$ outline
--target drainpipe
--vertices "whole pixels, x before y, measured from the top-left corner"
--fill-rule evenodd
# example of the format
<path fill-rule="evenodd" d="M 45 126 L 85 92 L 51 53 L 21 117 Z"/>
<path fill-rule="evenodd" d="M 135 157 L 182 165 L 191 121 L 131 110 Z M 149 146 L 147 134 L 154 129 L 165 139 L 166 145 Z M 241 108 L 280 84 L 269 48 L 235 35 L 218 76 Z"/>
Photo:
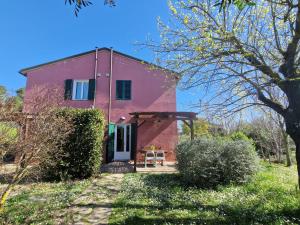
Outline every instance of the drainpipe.
<path fill-rule="evenodd" d="M 92 108 L 95 108 L 96 102 L 96 88 L 97 78 L 98 62 L 98 47 L 96 47 L 95 52 L 95 69 L 94 74 L 95 84 L 94 97 L 93 104 Z"/>
<path fill-rule="evenodd" d="M 111 111 L 112 99 L 111 101 L 112 93 L 112 83 L 113 67 L 113 49 L 111 46 L 110 51 L 111 49 L 110 54 L 110 69 L 109 84 L 109 101 L 108 116 L 108 123 L 110 123 L 111 119 Z"/>

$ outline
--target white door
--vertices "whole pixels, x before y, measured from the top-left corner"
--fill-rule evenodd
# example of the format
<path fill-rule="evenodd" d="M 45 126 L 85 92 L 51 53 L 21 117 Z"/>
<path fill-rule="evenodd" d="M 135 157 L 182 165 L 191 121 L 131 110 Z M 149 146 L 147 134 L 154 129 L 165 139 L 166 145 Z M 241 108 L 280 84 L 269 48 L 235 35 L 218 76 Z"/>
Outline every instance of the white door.
<path fill-rule="evenodd" d="M 129 124 L 116 124 L 115 129 L 114 156 L 114 160 L 130 160 L 131 150 L 131 125 Z"/>

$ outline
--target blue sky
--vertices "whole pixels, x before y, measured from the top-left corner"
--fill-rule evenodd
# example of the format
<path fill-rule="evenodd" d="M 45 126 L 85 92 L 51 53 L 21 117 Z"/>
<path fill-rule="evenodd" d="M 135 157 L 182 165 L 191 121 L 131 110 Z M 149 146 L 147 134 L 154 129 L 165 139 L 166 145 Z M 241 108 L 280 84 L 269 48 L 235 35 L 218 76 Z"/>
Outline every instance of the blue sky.
<path fill-rule="evenodd" d="M 112 8 L 103 5 L 103 0 L 93 0 L 94 5 L 82 10 L 77 18 L 74 15 L 72 7 L 64 4 L 64 0 L 45 0 L 41 1 L 31 0 L 22 1 L 18 0 L 11 0 L 1 2 L 2 9 L 0 17 L 0 85 L 5 85 L 10 92 L 25 86 L 26 79 L 18 73 L 20 69 L 64 57 L 93 49 L 97 46 L 100 47 L 113 47 L 117 50 L 148 61 L 153 61 L 153 55 L 150 50 L 140 48 L 134 44 L 137 42 L 144 42 L 148 35 L 157 40 L 159 39 L 159 34 L 156 21 L 158 16 L 164 21 L 168 21 L 170 16 L 166 0 L 117 0 L 117 6 Z M 178 106 L 178 110 L 191 110 L 190 106 L 193 101 L 191 99 L 197 100 L 196 96 L 189 92 L 183 92 L 179 90 L 177 98 Z"/>

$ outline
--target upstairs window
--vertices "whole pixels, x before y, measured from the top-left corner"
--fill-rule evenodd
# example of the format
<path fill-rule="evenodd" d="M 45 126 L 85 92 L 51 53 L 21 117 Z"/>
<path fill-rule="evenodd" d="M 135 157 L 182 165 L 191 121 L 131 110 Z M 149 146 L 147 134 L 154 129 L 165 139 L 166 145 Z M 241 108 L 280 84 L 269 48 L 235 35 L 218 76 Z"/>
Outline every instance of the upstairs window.
<path fill-rule="evenodd" d="M 95 79 L 83 80 L 78 80 L 69 79 L 65 80 L 65 86 L 64 99 L 67 100 L 93 100 L 95 96 L 95 91 L 96 83 Z"/>
<path fill-rule="evenodd" d="M 74 80 L 73 87 L 73 92 L 72 99 L 75 100 L 88 100 L 89 85 L 89 81 L 87 80 Z"/>
<path fill-rule="evenodd" d="M 117 80 L 116 83 L 116 99 L 119 100 L 131 100 L 131 80 Z"/>

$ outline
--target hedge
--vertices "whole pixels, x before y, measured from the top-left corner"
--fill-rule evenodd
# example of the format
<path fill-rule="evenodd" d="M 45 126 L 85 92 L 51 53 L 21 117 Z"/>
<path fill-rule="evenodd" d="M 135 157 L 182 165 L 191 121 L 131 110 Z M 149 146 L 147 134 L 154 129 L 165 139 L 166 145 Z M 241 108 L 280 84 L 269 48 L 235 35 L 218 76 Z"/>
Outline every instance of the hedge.
<path fill-rule="evenodd" d="M 59 154 L 54 154 L 48 157 L 47 161 L 43 165 L 43 173 L 46 178 L 52 180 L 79 179 L 88 178 L 98 173 L 100 169 L 102 157 L 102 144 L 105 126 L 105 122 L 103 114 L 100 110 L 94 109 L 82 109 L 64 108 L 57 111 L 58 116 L 62 116 L 71 121 L 72 126 L 72 130 L 65 141 Z"/>

